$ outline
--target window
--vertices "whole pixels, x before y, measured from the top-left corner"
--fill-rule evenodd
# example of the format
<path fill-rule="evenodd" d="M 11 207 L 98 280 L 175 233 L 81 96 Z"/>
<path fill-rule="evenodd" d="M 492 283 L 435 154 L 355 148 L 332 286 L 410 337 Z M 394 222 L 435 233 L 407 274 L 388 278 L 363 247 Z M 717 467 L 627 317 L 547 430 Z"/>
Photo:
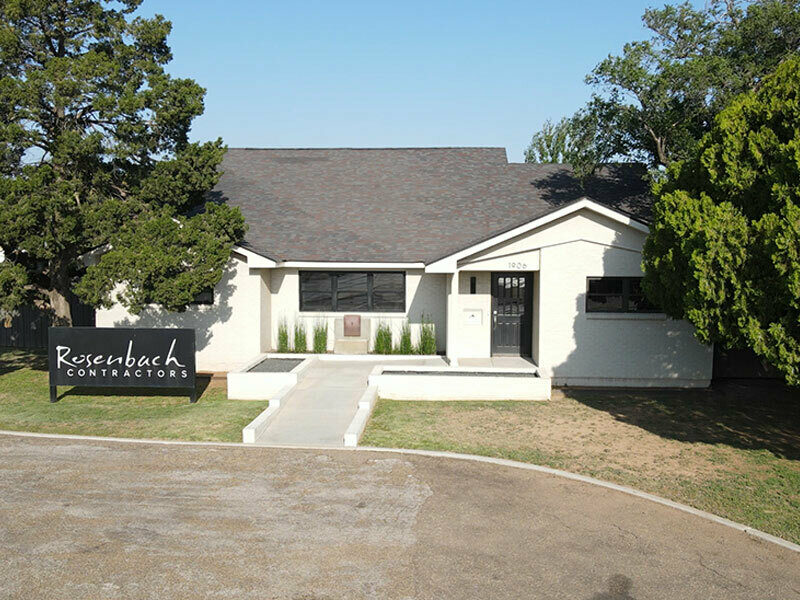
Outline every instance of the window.
<path fill-rule="evenodd" d="M 334 305 L 334 310 L 347 311 L 369 311 L 369 284 L 370 274 L 366 273 L 348 272 L 334 275 L 335 281 L 334 281 L 336 293 L 335 295 L 336 301 Z"/>
<path fill-rule="evenodd" d="M 475 276 L 471 276 L 470 279 L 470 294 L 472 295 L 476 294 L 477 282 L 477 277 Z"/>
<path fill-rule="evenodd" d="M 405 312 L 405 272 L 344 272 L 300 271 L 300 311 L 372 312 Z"/>
<path fill-rule="evenodd" d="M 214 301 L 214 291 L 213 287 L 205 290 L 196 295 L 190 304 L 197 305 L 213 305 Z"/>
<path fill-rule="evenodd" d="M 333 310 L 333 302 L 331 280 L 331 275 L 326 272 L 300 272 L 300 302 L 301 310 L 314 311 L 329 311 Z"/>
<path fill-rule="evenodd" d="M 642 277 L 589 277 L 587 280 L 586 313 L 599 312 L 657 312 L 656 308 L 646 298 L 641 288 Z"/>
<path fill-rule="evenodd" d="M 405 312 L 405 274 L 401 272 L 377 272 L 372 275 L 372 288 L 371 309 L 374 311 L 387 312 Z"/>

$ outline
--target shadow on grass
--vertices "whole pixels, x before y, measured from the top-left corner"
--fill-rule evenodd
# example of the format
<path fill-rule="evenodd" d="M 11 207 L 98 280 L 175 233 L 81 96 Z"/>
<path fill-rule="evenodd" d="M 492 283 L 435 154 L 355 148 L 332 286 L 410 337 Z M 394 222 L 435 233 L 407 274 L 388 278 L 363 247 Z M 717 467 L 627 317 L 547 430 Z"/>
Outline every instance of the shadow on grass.
<path fill-rule="evenodd" d="M 0 376 L 4 375 L 11 372 L 27 368 L 37 371 L 48 371 L 48 366 L 47 353 L 43 350 L 25 350 L 21 349 L 0 347 Z"/>
<path fill-rule="evenodd" d="M 692 443 L 722 444 L 745 450 L 767 450 L 779 457 L 794 460 L 800 460 L 800 391 L 773 381 L 728 381 L 714 384 L 713 388 L 706 390 L 632 390 L 562 389 L 565 396 L 592 408 L 606 412 L 618 420 L 644 429 L 661 437 Z"/>
<path fill-rule="evenodd" d="M 71 396 L 88 396 L 109 397 L 120 396 L 143 397 L 189 397 L 187 389 L 165 388 L 114 387 L 81 387 L 77 386 L 68 389 L 58 395 L 58 400 Z M 197 397 L 199 400 L 210 384 L 211 380 L 210 376 L 197 375 L 196 380 L 196 387 Z"/>

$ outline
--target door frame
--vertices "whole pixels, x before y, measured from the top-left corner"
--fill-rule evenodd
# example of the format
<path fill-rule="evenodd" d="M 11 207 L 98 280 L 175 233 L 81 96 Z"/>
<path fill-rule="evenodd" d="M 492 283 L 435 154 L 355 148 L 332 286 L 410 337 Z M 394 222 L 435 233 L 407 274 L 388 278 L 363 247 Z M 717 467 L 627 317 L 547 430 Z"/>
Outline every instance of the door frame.
<path fill-rule="evenodd" d="M 531 358 L 533 354 L 533 319 L 536 317 L 533 315 L 534 299 L 534 271 L 492 271 L 490 274 L 490 285 L 491 305 L 489 318 L 490 328 L 490 356 L 519 356 Z M 530 330 L 527 340 L 527 349 L 521 343 L 519 353 L 501 353 L 495 352 L 495 325 L 494 314 L 497 307 L 497 280 L 498 276 L 520 276 L 525 277 L 526 282 L 525 303 L 525 314 L 531 316 L 525 320 L 529 320 Z"/>

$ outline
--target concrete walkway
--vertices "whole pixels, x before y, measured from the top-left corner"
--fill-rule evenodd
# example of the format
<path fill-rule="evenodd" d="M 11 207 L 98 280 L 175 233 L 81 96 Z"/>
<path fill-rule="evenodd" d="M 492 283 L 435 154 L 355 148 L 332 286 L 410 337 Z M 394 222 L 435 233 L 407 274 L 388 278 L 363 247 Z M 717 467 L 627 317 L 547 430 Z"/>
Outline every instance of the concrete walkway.
<path fill-rule="evenodd" d="M 459 358 L 457 362 L 459 367 L 501 368 L 508 368 L 529 369 L 536 368 L 535 363 L 530 359 L 518 356 L 495 356 L 486 358 Z"/>
<path fill-rule="evenodd" d="M 800 554 L 698 517 L 608 489 L 525 470 L 452 459 L 362 451 L 193 446 L 2 436 L 0 447 L 0 598 L 37 599 L 77 598 L 143 600 L 158 598 L 317 600 L 443 600 L 454 599 L 529 600 L 790 600 L 800 598 Z"/>
<path fill-rule="evenodd" d="M 445 366 L 440 356 L 415 360 L 391 361 L 356 360 L 348 361 L 314 359 L 313 363 L 301 374 L 297 386 L 285 397 L 283 406 L 275 419 L 255 443 L 275 445 L 322 446 L 343 447 L 343 437 L 357 410 L 358 401 L 366 389 L 368 376 L 375 366 L 381 364 Z"/>

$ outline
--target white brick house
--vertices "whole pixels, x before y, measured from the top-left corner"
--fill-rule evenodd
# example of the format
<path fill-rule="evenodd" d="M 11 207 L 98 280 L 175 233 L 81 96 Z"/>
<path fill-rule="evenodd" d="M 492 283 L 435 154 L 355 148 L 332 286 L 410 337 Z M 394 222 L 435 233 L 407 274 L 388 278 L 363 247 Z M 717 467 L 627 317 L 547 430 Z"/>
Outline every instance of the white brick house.
<path fill-rule="evenodd" d="M 97 312 L 97 326 L 188 326 L 197 329 L 198 369 L 231 370 L 276 347 L 279 322 L 328 323 L 330 351 L 343 339 L 342 316 L 359 314 L 367 340 L 379 322 L 391 325 L 397 335 L 406 321 L 417 338 L 424 317 L 434 324 L 438 349 L 455 365 L 461 359 L 513 354 L 528 356 L 556 385 L 706 386 L 712 375 L 712 349 L 697 342 L 688 323 L 671 320 L 648 305 L 639 290 L 642 247 L 648 231 L 650 201 L 641 169 L 628 165 L 608 167 L 582 187 L 565 166 L 509 164 L 502 149 L 488 148 L 408 149 L 230 150 L 223 164 L 224 174 L 211 199 L 240 206 L 250 228 L 244 241 L 234 249 L 227 272 L 213 293 L 213 303 L 195 306 L 178 315 L 153 308 L 133 317 L 120 306 Z"/>

